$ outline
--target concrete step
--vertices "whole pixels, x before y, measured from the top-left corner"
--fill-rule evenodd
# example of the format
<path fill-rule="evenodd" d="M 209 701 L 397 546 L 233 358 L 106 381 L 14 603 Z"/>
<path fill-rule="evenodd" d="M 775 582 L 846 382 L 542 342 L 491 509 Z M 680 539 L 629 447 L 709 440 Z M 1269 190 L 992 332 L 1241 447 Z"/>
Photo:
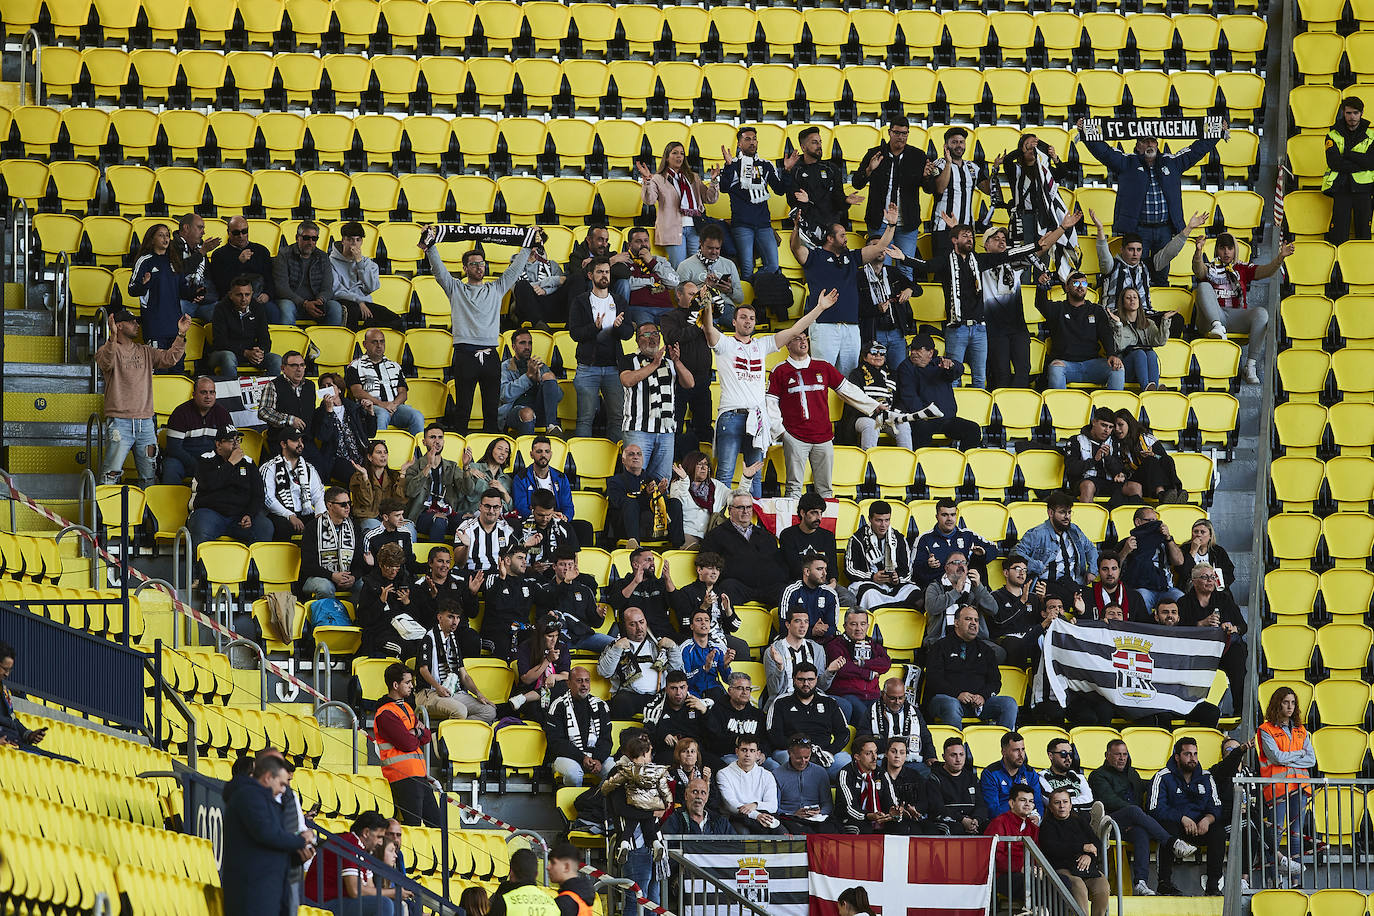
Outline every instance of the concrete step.
<path fill-rule="evenodd" d="M 54 334 L 54 316 L 50 311 L 39 309 L 25 309 L 6 309 L 3 314 L 3 328 L 6 335 L 37 336 Z M 12 341 L 9 346 L 15 346 Z"/>
<path fill-rule="evenodd" d="M 15 362 L 6 360 L 5 392 L 33 394 L 90 394 L 93 382 L 91 366 L 55 362 Z M 36 340 L 53 340 L 57 346 L 54 338 L 32 338 Z M 25 356 L 42 355 L 29 353 Z M 60 357 L 55 351 L 53 357 Z"/>

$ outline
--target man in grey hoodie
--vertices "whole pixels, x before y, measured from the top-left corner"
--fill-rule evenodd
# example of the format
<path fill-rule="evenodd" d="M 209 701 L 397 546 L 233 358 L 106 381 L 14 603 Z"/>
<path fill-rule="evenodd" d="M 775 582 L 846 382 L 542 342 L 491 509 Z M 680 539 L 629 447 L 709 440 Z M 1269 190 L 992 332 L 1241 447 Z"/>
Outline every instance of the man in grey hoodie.
<path fill-rule="evenodd" d="M 361 223 L 354 221 L 343 224 L 340 230 L 340 240 L 329 248 L 329 261 L 333 274 L 333 298 L 342 308 L 345 326 L 355 330 L 381 327 L 400 331 L 404 329 L 402 319 L 391 310 L 375 302 L 371 298 L 381 287 L 380 272 L 377 263 L 362 252 L 365 230 Z"/>
<path fill-rule="evenodd" d="M 452 369 L 456 385 L 454 416 L 459 431 L 467 431 L 471 413 L 473 389 L 480 386 L 482 402 L 483 430 L 496 433 L 500 388 L 500 358 L 498 350 L 502 301 L 523 275 L 531 250 L 523 248 L 515 254 L 506 270 L 494 282 L 485 283 L 487 264 L 483 253 L 475 248 L 462 255 L 464 278 L 461 282 L 449 273 L 436 249 L 430 246 L 424 249 L 433 275 L 451 300 L 454 349 Z"/>

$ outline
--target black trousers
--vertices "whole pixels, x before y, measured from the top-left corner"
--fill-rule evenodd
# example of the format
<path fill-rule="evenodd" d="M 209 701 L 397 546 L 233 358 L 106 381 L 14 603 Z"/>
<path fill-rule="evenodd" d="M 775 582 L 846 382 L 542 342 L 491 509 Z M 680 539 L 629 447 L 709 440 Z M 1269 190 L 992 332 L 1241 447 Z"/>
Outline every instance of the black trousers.
<path fill-rule="evenodd" d="M 986 372 L 989 391 L 1005 387 L 1029 388 L 1030 370 L 1030 336 L 1027 328 L 1010 329 L 988 327 Z"/>
<path fill-rule="evenodd" d="M 566 323 L 568 316 L 568 306 L 567 283 L 563 284 L 551 292 L 540 295 L 536 293 L 532 284 L 528 280 L 520 279 L 513 289 L 512 311 L 517 324 L 528 323 L 533 326 L 542 323 Z"/>
<path fill-rule="evenodd" d="M 1186 833 L 1180 821 L 1176 820 L 1169 821 L 1156 818 L 1164 829 L 1175 839 L 1182 839 L 1191 845 L 1206 849 L 1206 875 L 1209 886 L 1214 886 L 1223 873 L 1225 863 L 1226 831 L 1219 822 L 1213 823 L 1207 833 L 1202 836 L 1191 836 Z M 1174 860 L 1173 844 L 1171 840 L 1158 844 L 1158 878 L 1160 884 L 1171 883 Z"/>
<path fill-rule="evenodd" d="M 934 435 L 944 433 L 951 441 L 952 446 L 961 450 L 979 447 L 982 443 L 982 431 L 979 425 L 967 419 L 955 416 L 929 420 L 915 420 L 911 422 L 912 434 L 912 448 L 918 449 L 929 445 Z"/>
<path fill-rule="evenodd" d="M 480 388 L 482 411 L 482 432 L 497 432 L 497 411 L 499 406 L 500 358 L 496 347 L 485 347 L 469 344 L 454 344 L 452 372 L 455 381 L 455 403 L 451 422 L 456 431 L 469 432 L 474 389 Z"/>
<path fill-rule="evenodd" d="M 440 814 L 436 795 L 426 780 L 422 777 L 414 776 L 390 783 L 391 791 L 398 818 L 405 826 L 417 826 L 440 827 Z"/>
<path fill-rule="evenodd" d="M 611 518 L 624 538 L 639 541 L 645 540 L 648 534 L 652 534 L 653 524 L 651 510 L 643 507 L 646 501 L 641 498 L 626 503 L 622 512 L 612 514 Z M 671 544 L 679 547 L 684 541 L 681 502 L 676 499 L 665 499 L 668 513 L 668 529 L 667 536 Z"/>
<path fill-rule="evenodd" d="M 384 306 L 374 303 L 367 303 L 371 317 L 363 319 L 360 303 L 349 300 L 339 300 L 345 311 L 345 325 L 354 330 L 377 328 L 383 328 L 400 331 L 405 331 L 404 318 Z"/>
<path fill-rule="evenodd" d="M 1374 214 L 1374 196 L 1369 193 L 1354 193 L 1350 194 L 1337 194 L 1332 197 L 1332 214 L 1331 225 L 1326 237 L 1328 242 L 1337 246 L 1348 239 L 1366 240 L 1371 238 L 1371 218 Z"/>
<path fill-rule="evenodd" d="M 706 381 L 698 379 L 694 388 L 686 389 L 677 384 L 675 391 L 675 413 L 678 432 L 675 448 L 678 457 L 698 448 L 703 443 L 711 443 L 714 438 L 714 428 L 715 418 L 713 414 L 708 370 Z M 689 407 L 692 413 L 692 425 L 689 429 L 685 421 Z"/>

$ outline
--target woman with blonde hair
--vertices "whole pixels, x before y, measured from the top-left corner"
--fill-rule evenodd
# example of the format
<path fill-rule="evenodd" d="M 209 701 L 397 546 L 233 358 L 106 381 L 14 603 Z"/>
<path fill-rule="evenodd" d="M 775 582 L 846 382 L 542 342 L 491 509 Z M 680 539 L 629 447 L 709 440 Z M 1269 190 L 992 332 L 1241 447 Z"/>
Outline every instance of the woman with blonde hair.
<path fill-rule="evenodd" d="M 1184 559 L 1178 570 L 1179 583 L 1191 582 L 1191 574 L 1195 565 L 1202 563 L 1211 565 L 1218 576 L 1217 590 L 1234 590 L 1235 567 L 1226 550 L 1216 542 L 1215 532 L 1212 524 L 1208 518 L 1202 517 L 1194 522 L 1191 529 L 1191 539 L 1183 551 Z"/>
<path fill-rule="evenodd" d="M 654 241 L 665 250 L 669 262 L 674 269 L 684 260 L 695 255 L 699 246 L 697 218 L 704 216 L 706 206 L 719 198 L 719 167 L 710 169 L 710 183 L 704 183 L 686 163 L 685 148 L 681 142 L 671 141 L 664 149 L 658 171 L 654 174 L 644 162 L 638 162 L 638 171 L 642 181 L 642 200 L 656 207 Z"/>

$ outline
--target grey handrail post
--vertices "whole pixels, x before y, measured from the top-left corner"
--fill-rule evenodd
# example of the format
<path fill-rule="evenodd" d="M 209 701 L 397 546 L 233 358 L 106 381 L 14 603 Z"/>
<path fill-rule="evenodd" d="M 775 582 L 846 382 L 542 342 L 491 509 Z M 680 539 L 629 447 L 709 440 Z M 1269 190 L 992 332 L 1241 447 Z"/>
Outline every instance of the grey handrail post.
<path fill-rule="evenodd" d="M 256 658 L 260 677 L 260 711 L 265 711 L 267 703 L 267 687 L 268 681 L 266 660 L 262 648 L 255 642 L 241 637 L 237 637 L 224 645 L 221 651 L 228 655 L 230 649 L 237 647 L 248 647 Z"/>
<path fill-rule="evenodd" d="M 94 472 L 89 466 L 80 474 L 78 500 L 78 521 L 82 524 L 87 526 L 92 533 L 98 528 L 99 516 L 97 497 L 97 489 L 98 483 Z M 87 430 L 89 435 L 92 418 L 99 422 L 99 415 L 93 412 L 87 419 Z M 103 443 L 103 426 L 100 427 Z M 89 517 L 87 511 L 89 506 Z"/>
<path fill-rule="evenodd" d="M 34 50 L 34 94 L 32 104 L 38 106 L 43 105 L 43 98 L 41 68 L 42 43 L 36 29 L 30 28 L 22 38 L 20 52 L 20 75 L 21 105 L 24 86 L 27 81 L 28 48 L 31 38 Z"/>
<path fill-rule="evenodd" d="M 177 597 L 185 604 L 190 605 L 191 601 L 190 587 L 194 577 L 194 551 L 189 529 L 184 525 L 177 529 L 174 541 L 173 564 L 173 587 Z M 185 560 L 185 568 L 184 591 L 183 593 L 182 564 L 183 555 Z M 186 548 L 184 555 L 181 550 L 182 540 L 185 540 Z"/>
<path fill-rule="evenodd" d="M 101 337 L 108 327 L 108 314 L 105 306 L 97 307 L 96 312 L 88 328 L 89 345 L 91 356 L 90 393 L 95 394 L 98 390 L 99 371 L 93 356 L 102 344 Z M 88 440 L 89 438 L 89 420 L 88 422 Z"/>
<path fill-rule="evenodd" d="M 77 524 L 69 524 L 60 530 L 55 538 L 55 544 L 59 544 L 66 534 L 73 531 L 84 533 L 93 545 L 95 541 L 94 532 L 86 526 Z M 98 553 L 92 552 L 92 574 L 91 588 L 98 587 L 99 577 L 99 566 L 102 559 Z"/>
<path fill-rule="evenodd" d="M 29 246 L 31 242 L 33 215 L 24 198 L 17 198 L 11 209 L 11 226 L 14 234 L 12 240 L 12 265 L 15 282 L 22 282 L 25 309 L 27 308 L 29 296 L 30 276 L 28 267 Z M 23 229 L 18 228 L 22 221 Z"/>
<path fill-rule="evenodd" d="M 312 681 L 311 685 L 317 693 L 323 694 L 326 702 L 332 701 L 332 687 L 330 673 L 331 663 L 331 653 L 327 644 L 317 641 L 315 647 L 312 671 Z M 323 655 L 323 668 L 325 672 L 322 689 L 320 683 L 321 657 Z M 318 712 L 321 702 L 318 696 L 314 697 L 315 711 Z"/>
<path fill-rule="evenodd" d="M 540 849 L 545 874 L 547 874 L 549 854 L 549 846 L 546 840 L 538 834 L 530 830 L 520 829 L 508 833 L 506 840 L 508 846 L 515 837 L 523 837 L 529 840 Z"/>
<path fill-rule="evenodd" d="M 132 597 L 136 599 L 145 588 L 153 587 L 167 592 L 175 598 L 175 588 L 164 579 L 156 578 L 150 578 L 142 581 L 133 590 Z M 180 616 L 173 610 L 173 628 L 172 632 L 174 649 L 179 649 L 181 624 Z"/>
<path fill-rule="evenodd" d="M 102 416 L 98 413 L 93 411 L 88 415 L 85 433 L 86 459 L 88 463 L 87 471 L 91 473 L 94 480 L 94 473 L 96 468 L 103 468 L 105 445 L 105 431 Z"/>
<path fill-rule="evenodd" d="M 329 708 L 341 709 L 347 713 L 352 732 L 351 741 L 351 760 L 352 772 L 356 775 L 358 771 L 357 758 L 357 743 L 359 728 L 359 722 L 356 714 L 352 708 L 340 701 L 330 701 L 320 704 L 315 711 L 315 719 L 319 721 L 320 713 Z"/>
<path fill-rule="evenodd" d="M 212 602 L 214 608 L 213 615 L 215 622 L 221 624 L 224 630 L 233 631 L 232 622 L 233 598 L 226 584 L 221 584 L 214 594 Z M 217 652 L 223 648 L 221 632 L 218 628 L 213 631 Z M 224 620 L 220 620 L 219 613 L 222 605 L 224 612 Z M 223 602 L 221 606 L 221 598 L 223 598 Z"/>
<path fill-rule="evenodd" d="M 1125 880 L 1123 876 L 1124 858 L 1122 850 L 1123 838 L 1119 825 L 1109 815 L 1102 819 L 1100 831 L 1100 840 L 1105 873 L 1106 854 L 1108 847 L 1108 834 L 1114 835 L 1115 840 L 1114 849 L 1114 854 L 1117 878 L 1116 898 L 1117 902 L 1117 916 L 1123 916 L 1124 905 L 1123 901 Z"/>
<path fill-rule="evenodd" d="M 70 257 L 67 251 L 60 251 L 56 258 L 59 282 L 55 290 L 54 315 L 54 332 L 60 342 L 62 362 L 68 362 L 70 349 L 70 335 L 68 327 L 70 323 Z"/>

